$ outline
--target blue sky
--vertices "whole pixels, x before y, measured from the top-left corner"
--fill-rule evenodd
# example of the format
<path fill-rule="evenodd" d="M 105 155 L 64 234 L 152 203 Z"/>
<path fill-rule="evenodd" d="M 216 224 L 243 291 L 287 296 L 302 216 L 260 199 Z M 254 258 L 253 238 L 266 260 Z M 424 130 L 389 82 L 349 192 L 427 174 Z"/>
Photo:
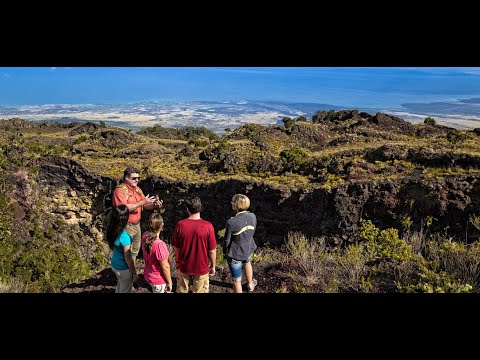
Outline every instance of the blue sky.
<path fill-rule="evenodd" d="M 181 101 L 252 100 L 320 103 L 350 107 L 398 107 L 405 102 L 425 102 L 451 100 L 459 98 L 480 97 L 480 68 L 447 68 L 333 67 L 239 67 L 235 68 L 225 67 L 216 68 L 206 67 L 71 67 L 67 68 L 29 67 L 2 67 L 0 71 L 0 105 L 79 104 L 108 104 L 131 103 L 143 101 Z"/>

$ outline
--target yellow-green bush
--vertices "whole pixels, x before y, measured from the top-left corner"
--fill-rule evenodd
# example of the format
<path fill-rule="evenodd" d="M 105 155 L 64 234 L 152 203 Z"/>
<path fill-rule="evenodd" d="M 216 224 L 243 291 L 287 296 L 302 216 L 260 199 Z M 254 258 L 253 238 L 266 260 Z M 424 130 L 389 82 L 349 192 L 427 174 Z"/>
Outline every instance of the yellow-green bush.
<path fill-rule="evenodd" d="M 227 263 L 223 250 L 222 246 L 219 244 L 218 243 L 216 250 L 216 265 L 225 266 Z"/>
<path fill-rule="evenodd" d="M 358 240 L 364 241 L 365 249 L 368 254 L 370 260 L 387 259 L 393 259 L 401 261 L 408 261 L 413 259 L 415 255 L 412 250 L 412 247 L 399 237 L 398 230 L 399 229 L 391 228 L 380 231 L 370 220 L 360 220 L 360 225 L 355 235 Z"/>
<path fill-rule="evenodd" d="M 0 278 L 5 280 L 9 278 L 11 275 L 13 267 L 15 255 L 17 251 L 14 240 L 12 234 L 12 215 L 10 212 L 10 208 L 7 203 L 7 200 L 4 194 L 0 193 L 0 209 L 3 209 L 0 212 Z"/>
<path fill-rule="evenodd" d="M 420 281 L 414 285 L 398 286 L 398 289 L 403 292 L 426 293 L 467 293 L 472 291 L 472 286 L 469 284 L 465 284 L 458 281 L 450 274 L 444 271 L 437 273 L 425 267 L 421 267 L 421 272 L 419 273 Z"/>
<path fill-rule="evenodd" d="M 37 199 L 36 205 L 33 209 L 29 221 L 31 237 L 18 241 L 13 238 L 12 219 L 6 197 L 0 193 L 0 206 L 5 210 L 0 213 L 0 279 L 3 284 L 23 284 L 22 289 L 28 292 L 58 292 L 62 286 L 90 276 L 92 270 L 97 270 L 106 266 L 106 261 L 102 246 L 98 246 L 92 251 L 84 246 L 95 246 L 99 244 L 85 244 L 84 239 L 80 239 L 75 233 L 71 233 L 69 226 L 62 221 L 60 216 L 56 217 L 42 212 L 41 197 Z M 88 258 L 82 252 L 89 252 Z"/>
<path fill-rule="evenodd" d="M 398 234 L 398 230 L 393 228 L 389 228 L 380 232 L 378 239 L 380 246 L 380 252 L 382 257 L 386 258 L 390 258 L 402 261 L 408 261 L 414 259 L 414 254 L 411 246 L 407 244 L 404 240 L 400 239 Z"/>
<path fill-rule="evenodd" d="M 17 259 L 18 262 L 15 271 L 15 276 L 27 284 L 27 288 L 29 292 L 57 292 L 63 286 L 89 276 L 90 272 L 88 264 L 81 258 L 80 254 L 73 245 L 60 245 L 38 238 L 34 238 L 28 249 L 23 252 L 21 258 Z"/>
<path fill-rule="evenodd" d="M 360 223 L 355 235 L 358 240 L 363 241 L 375 241 L 378 236 L 379 232 L 379 229 L 369 220 L 360 219 Z"/>

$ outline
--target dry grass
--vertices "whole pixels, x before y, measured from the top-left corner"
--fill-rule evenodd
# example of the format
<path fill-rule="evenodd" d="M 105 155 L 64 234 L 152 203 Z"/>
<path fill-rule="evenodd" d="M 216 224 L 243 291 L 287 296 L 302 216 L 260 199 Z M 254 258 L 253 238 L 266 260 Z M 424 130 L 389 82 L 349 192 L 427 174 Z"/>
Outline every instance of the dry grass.
<path fill-rule="evenodd" d="M 0 293 L 26 293 L 27 291 L 27 285 L 21 281 L 15 278 L 10 278 L 6 280 L 0 279 Z"/>
<path fill-rule="evenodd" d="M 290 276 L 295 285 L 290 291 L 299 292 L 372 292 L 374 287 L 370 280 L 371 275 L 376 275 L 377 290 L 379 285 L 394 288 L 399 285 L 398 290 L 404 291 L 432 289 L 436 292 L 479 291 L 480 283 L 480 241 L 469 245 L 456 242 L 438 234 L 429 238 L 424 231 L 408 233 L 401 239 L 390 239 L 384 234 L 386 230 L 379 233 L 385 235 L 383 240 L 373 238 L 366 242 L 353 243 L 341 249 L 326 247 L 324 239 L 310 239 L 298 232 L 290 232 L 286 243 L 281 250 L 285 255 L 284 264 L 290 267 Z M 411 246 L 414 256 L 393 251 L 387 251 L 392 243 L 399 245 L 403 243 L 407 246 Z"/>
<path fill-rule="evenodd" d="M 289 256 L 290 261 L 297 265 L 297 269 L 293 270 L 292 278 L 296 279 L 303 285 L 307 287 L 313 287 L 318 291 L 331 293 L 342 292 L 369 292 L 369 288 L 362 279 L 368 274 L 368 268 L 366 265 L 368 257 L 362 246 L 351 245 L 344 250 L 338 251 L 338 249 L 328 248 L 324 238 L 319 238 L 309 239 L 299 232 L 290 232 L 284 250 Z"/>
<path fill-rule="evenodd" d="M 423 231 L 416 231 L 412 233 L 408 232 L 405 234 L 403 238 L 407 244 L 411 246 L 412 248 L 413 253 L 417 254 L 421 254 L 424 253 L 427 245 L 427 236 L 426 232 L 422 230 Z"/>
<path fill-rule="evenodd" d="M 450 239 L 444 239 L 437 237 L 428 243 L 426 257 L 434 265 L 433 270 L 437 272 L 444 271 L 455 276 L 456 279 L 463 283 L 469 284 L 477 288 L 480 284 L 480 242 L 476 242 L 472 244 L 465 244 L 456 242 Z"/>

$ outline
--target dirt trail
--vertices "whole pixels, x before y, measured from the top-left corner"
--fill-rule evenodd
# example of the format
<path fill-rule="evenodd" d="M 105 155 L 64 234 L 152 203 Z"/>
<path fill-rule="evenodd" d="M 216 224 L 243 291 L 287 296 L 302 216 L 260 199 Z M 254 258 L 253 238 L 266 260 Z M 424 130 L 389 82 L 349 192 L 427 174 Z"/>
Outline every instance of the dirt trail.
<path fill-rule="evenodd" d="M 76 283 L 65 286 L 62 290 L 63 293 L 114 293 L 117 280 L 114 274 L 110 268 L 106 268 L 92 277 Z M 227 266 L 217 266 L 215 275 L 210 277 L 210 293 L 232 293 L 232 288 L 231 276 Z M 146 282 L 143 276 L 143 264 L 138 264 L 139 274 L 139 278 L 135 285 L 135 293 L 150 293 L 151 291 L 150 285 Z M 177 273 L 174 263 L 171 264 L 172 274 L 172 278 L 174 286 L 174 292 L 176 289 L 176 277 Z M 263 292 L 260 285 L 262 276 L 255 276 L 258 280 L 259 283 L 254 292 Z M 243 279 L 243 283 L 244 292 L 246 292 L 245 276 Z"/>

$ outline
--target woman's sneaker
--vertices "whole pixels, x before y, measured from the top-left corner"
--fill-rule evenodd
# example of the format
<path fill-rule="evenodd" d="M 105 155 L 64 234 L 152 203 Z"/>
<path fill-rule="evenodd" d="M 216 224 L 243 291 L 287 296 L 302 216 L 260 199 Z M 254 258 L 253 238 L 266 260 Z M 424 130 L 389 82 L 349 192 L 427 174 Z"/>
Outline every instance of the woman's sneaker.
<path fill-rule="evenodd" d="M 247 287 L 248 291 L 249 292 L 253 292 L 257 284 L 258 283 L 256 279 L 253 279 L 252 282 L 248 283 Z"/>

